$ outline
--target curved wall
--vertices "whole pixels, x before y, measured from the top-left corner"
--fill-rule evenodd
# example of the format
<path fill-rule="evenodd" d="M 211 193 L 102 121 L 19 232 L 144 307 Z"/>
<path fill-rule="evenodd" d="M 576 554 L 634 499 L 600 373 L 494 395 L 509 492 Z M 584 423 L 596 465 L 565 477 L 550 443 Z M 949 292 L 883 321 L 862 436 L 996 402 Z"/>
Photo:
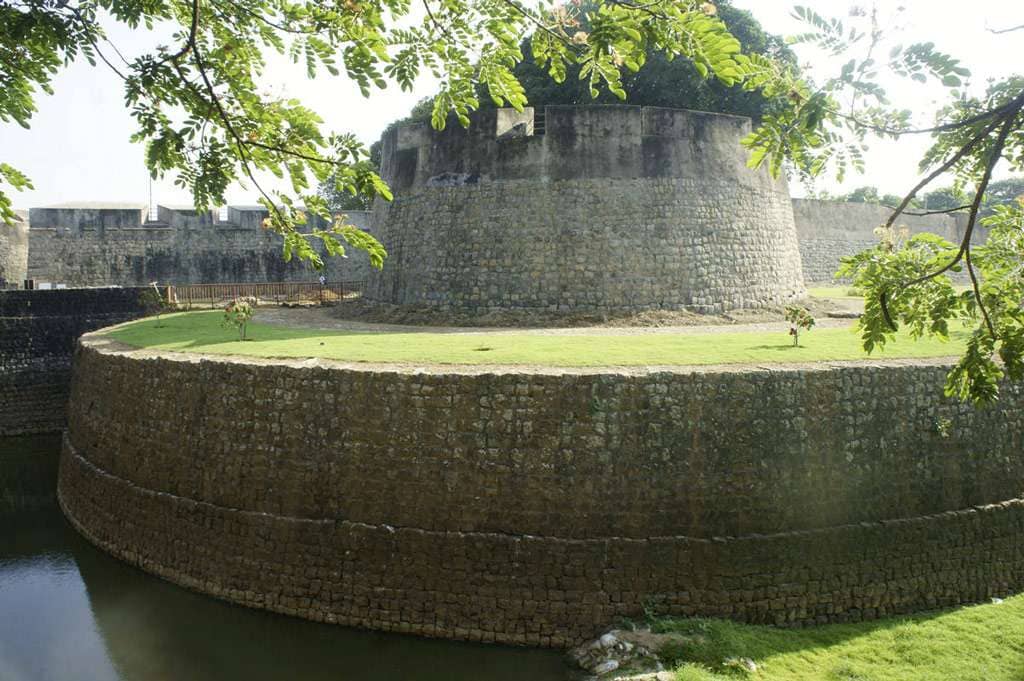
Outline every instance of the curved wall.
<path fill-rule="evenodd" d="M 394 202 L 376 202 L 374 228 L 390 253 L 384 271 L 370 275 L 366 298 L 380 302 L 484 313 L 509 309 L 563 312 L 608 312 L 687 308 L 707 312 L 784 303 L 805 295 L 792 208 L 785 183 L 748 169 L 740 140 L 750 129 L 749 119 L 690 111 L 624 106 L 548 107 L 544 111 L 544 132 L 534 128 L 534 109 L 481 112 L 467 131 L 454 124 L 439 133 L 422 124 L 393 130 L 383 139 L 382 174 L 396 192 Z"/>
<path fill-rule="evenodd" d="M 102 338 L 86 336 L 77 356 L 69 428 L 62 455 L 59 494 L 66 513 L 85 535 L 114 554 L 179 583 L 241 603 L 324 621 L 458 638 L 558 646 L 575 643 L 621 616 L 637 616 L 646 605 L 668 613 L 709 615 L 780 624 L 854 620 L 978 600 L 1024 588 L 1024 464 L 1020 456 L 1024 391 L 1009 384 L 1000 405 L 980 412 L 939 398 L 945 368 L 936 364 L 862 365 L 743 371 L 546 372 L 542 373 L 388 370 L 291 362 L 253 363 L 117 350 Z M 182 385 L 205 385 L 208 390 L 183 392 Z"/>

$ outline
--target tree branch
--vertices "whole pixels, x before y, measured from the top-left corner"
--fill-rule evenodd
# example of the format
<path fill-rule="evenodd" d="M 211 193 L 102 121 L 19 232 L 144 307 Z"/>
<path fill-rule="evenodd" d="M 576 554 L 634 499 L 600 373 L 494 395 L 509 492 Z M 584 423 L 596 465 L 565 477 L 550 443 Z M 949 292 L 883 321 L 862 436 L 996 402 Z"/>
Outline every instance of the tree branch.
<path fill-rule="evenodd" d="M 995 34 L 1003 34 L 1012 32 L 1020 30 L 1024 30 L 1024 24 L 1004 29 L 995 29 L 987 28 L 988 32 Z"/>
<path fill-rule="evenodd" d="M 451 41 L 455 42 L 454 38 L 450 33 L 447 27 L 441 24 L 437 19 L 431 9 L 429 4 L 429 0 L 422 0 L 422 4 L 432 24 L 445 36 Z"/>
<path fill-rule="evenodd" d="M 929 134 L 939 132 L 946 132 L 968 126 L 1002 114 L 1024 101 L 1024 90 L 1017 96 L 1000 106 L 960 120 L 925 128 L 911 128 L 901 129 L 875 125 L 861 120 L 855 116 L 838 110 L 829 109 L 830 112 L 859 126 L 873 131 L 877 133 L 897 136 L 909 134 Z"/>
<path fill-rule="evenodd" d="M 902 291 L 913 286 L 935 278 L 950 270 L 966 257 L 968 258 L 968 272 L 971 279 L 974 295 L 993 339 L 998 338 L 984 305 L 977 279 L 969 260 L 970 244 L 983 197 L 990 181 L 995 166 L 1001 158 L 1006 141 L 1023 106 L 1024 101 L 1001 120 L 1002 125 L 986 164 L 984 173 L 977 187 L 971 206 L 967 226 L 958 251 L 955 257 L 943 267 L 935 271 L 916 278 L 899 286 L 898 290 Z M 889 291 L 885 290 L 880 295 L 880 304 L 883 315 L 892 330 L 897 330 L 888 309 L 888 297 Z M 975 144 L 978 136 L 968 144 Z M 893 217 L 886 226 L 891 226 Z M 986 134 L 992 125 L 986 128 Z M 965 152 L 962 148 L 959 156 Z"/>
<path fill-rule="evenodd" d="M 913 216 L 924 216 L 944 214 L 948 214 L 970 209 L 970 204 L 966 204 L 951 208 L 917 211 L 909 211 L 907 210 L 901 211 L 901 214 Z M 886 204 L 880 204 L 884 207 L 894 210 L 897 208 Z"/>
<path fill-rule="evenodd" d="M 918 192 L 965 157 L 976 146 L 984 139 L 998 126 L 1002 119 L 997 119 L 979 132 L 955 154 L 917 184 L 904 198 L 885 223 L 885 228 L 891 228 L 897 218 L 909 205 Z M 1009 118 L 1012 120 L 1014 116 Z"/>
<path fill-rule="evenodd" d="M 307 30 L 292 28 L 274 21 L 260 13 L 253 10 L 239 2 L 232 0 L 224 0 L 227 4 L 275 29 L 290 33 L 302 35 L 316 35 L 322 32 L 314 29 Z"/>
<path fill-rule="evenodd" d="M 178 52 L 170 55 L 166 56 L 154 65 L 154 69 L 170 61 L 176 63 L 183 57 L 188 54 L 190 50 L 194 49 L 196 37 L 198 29 L 199 13 L 199 0 L 192 0 L 192 14 L 189 33 L 184 44 Z"/>
<path fill-rule="evenodd" d="M 516 0 L 502 0 L 502 2 L 516 10 L 522 16 L 542 30 L 556 39 L 568 45 L 575 47 L 574 43 L 565 36 L 553 30 L 538 19 L 525 8 L 519 4 Z"/>
<path fill-rule="evenodd" d="M 181 54 L 192 53 L 194 62 L 210 98 L 226 130 L 233 140 L 239 155 L 239 160 L 244 172 L 259 192 L 267 201 L 270 210 L 272 210 L 279 220 L 283 221 L 284 217 L 270 195 L 264 190 L 256 178 L 249 162 L 250 158 L 246 150 L 244 141 L 235 128 L 233 122 L 223 106 L 208 76 L 202 56 L 197 44 L 196 37 L 198 22 L 199 0 L 193 0 L 192 7 L 193 14 L 192 23 L 193 29 L 190 33 L 187 43 Z"/>

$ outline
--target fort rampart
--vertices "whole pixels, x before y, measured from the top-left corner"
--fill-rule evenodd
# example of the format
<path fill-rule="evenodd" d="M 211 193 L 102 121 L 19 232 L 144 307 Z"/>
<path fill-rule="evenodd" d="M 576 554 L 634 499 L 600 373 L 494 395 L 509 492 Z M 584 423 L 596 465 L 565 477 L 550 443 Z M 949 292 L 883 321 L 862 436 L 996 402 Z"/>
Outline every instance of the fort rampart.
<path fill-rule="evenodd" d="M 395 202 L 378 201 L 373 212 L 350 211 L 348 220 L 380 237 L 391 254 L 382 272 L 371 271 L 366 254 L 353 248 L 346 259 L 325 258 L 329 280 L 369 280 L 366 298 L 380 302 L 463 311 L 613 312 L 684 308 L 707 312 L 784 303 L 804 295 L 804 283 L 832 282 L 840 259 L 878 243 L 874 231 L 892 211 L 881 205 L 789 198 L 786 184 L 746 167 L 747 153 L 739 143 L 751 124 L 746 118 L 680 110 L 618 106 L 488 110 L 477 114 L 469 130 L 456 125 L 438 133 L 426 124 L 398 127 L 383 138 L 382 174 L 395 192 Z M 0 229 L 0 287 L 20 284 L 24 278 L 73 286 L 309 281 L 319 276 L 304 262 L 282 260 L 280 237 L 260 228 L 267 212 L 260 206 L 231 206 L 222 214 L 161 206 L 151 221 L 144 206 L 72 204 L 31 210 L 24 222 Z M 915 232 L 928 231 L 958 242 L 965 229 L 966 215 L 901 215 L 896 223 Z"/>
<path fill-rule="evenodd" d="M 421 306 L 482 313 L 512 309 L 551 312 L 612 312 L 686 308 L 707 312 L 781 304 L 805 295 L 791 206 L 785 182 L 748 169 L 740 138 L 750 130 L 749 119 L 690 111 L 631 106 L 545 107 L 542 112 L 503 110 L 480 112 L 468 130 L 455 125 L 439 132 L 424 124 L 396 128 L 383 138 L 382 175 L 394 189 L 395 201 L 375 203 L 374 226 L 390 255 L 385 271 L 371 274 L 366 294 L 368 299 L 406 306 Z"/>
<path fill-rule="evenodd" d="M 159 207 L 157 220 L 148 221 L 145 206 L 84 207 L 73 205 L 69 207 L 37 208 L 31 210 L 28 234 L 27 276 L 39 282 L 61 283 L 70 286 L 144 286 L 156 281 L 163 284 L 315 281 L 319 275 L 307 263 L 296 260 L 284 262 L 280 236 L 261 228 L 267 213 L 262 207 L 230 206 L 223 220 L 213 213 L 197 213 L 192 209 Z M 326 274 L 332 281 L 366 279 L 369 265 L 365 252 L 353 250 L 348 258 L 325 258 Z M 368 227 L 369 213 L 354 211 L 348 213 L 350 223 Z"/>
<path fill-rule="evenodd" d="M 259 361 L 128 350 L 92 334 L 83 338 L 75 363 L 70 419 L 61 461 L 59 497 L 67 515 L 88 538 L 121 558 L 172 581 L 234 602 L 322 621 L 453 638 L 548 646 L 574 644 L 619 617 L 639 616 L 643 610 L 788 625 L 858 620 L 982 600 L 1024 588 L 1024 462 L 1021 458 L 1024 390 L 1008 384 L 998 405 L 981 411 L 940 397 L 946 367 L 940 362 L 881 362 L 751 369 L 542 370 L 378 368 L 325 362 Z M 181 385 L 206 385 L 203 391 L 181 391 Z"/>

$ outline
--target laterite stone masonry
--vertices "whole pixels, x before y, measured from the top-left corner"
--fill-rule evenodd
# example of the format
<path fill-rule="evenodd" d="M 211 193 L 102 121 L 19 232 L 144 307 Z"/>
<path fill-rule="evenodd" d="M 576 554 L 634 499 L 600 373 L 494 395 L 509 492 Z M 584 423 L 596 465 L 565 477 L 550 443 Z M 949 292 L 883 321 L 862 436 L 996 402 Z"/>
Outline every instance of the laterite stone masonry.
<path fill-rule="evenodd" d="M 981 411 L 941 398 L 942 362 L 859 363 L 767 369 L 690 369 L 615 371 L 420 370 L 313 362 L 244 360 L 127 350 L 95 334 L 83 337 L 75 365 L 71 413 L 61 461 L 59 496 L 67 514 L 87 537 L 115 555 L 175 582 L 235 602 L 321 621 L 452 638 L 547 646 L 567 646 L 594 634 L 617 617 L 638 615 L 647 607 L 666 614 L 718 616 L 783 625 L 852 621 L 987 599 L 1024 589 L 1024 464 L 1020 457 L 1024 392 L 1008 384 L 999 405 Z"/>

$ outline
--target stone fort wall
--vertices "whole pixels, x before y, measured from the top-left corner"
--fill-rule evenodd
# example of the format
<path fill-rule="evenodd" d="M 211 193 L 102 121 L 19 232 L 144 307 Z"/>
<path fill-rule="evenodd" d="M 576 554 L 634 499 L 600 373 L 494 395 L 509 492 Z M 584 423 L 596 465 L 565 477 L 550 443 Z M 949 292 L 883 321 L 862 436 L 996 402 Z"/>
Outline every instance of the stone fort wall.
<path fill-rule="evenodd" d="M 229 207 L 225 220 L 219 220 L 211 213 L 197 214 L 194 210 L 159 207 L 157 221 L 146 221 L 146 208 L 142 206 L 34 208 L 30 212 L 27 275 L 38 282 L 62 283 L 71 286 L 145 286 L 156 280 L 161 284 L 315 281 L 320 274 L 303 261 L 284 262 L 280 237 L 260 227 L 267 212 L 261 207 Z M 366 279 L 369 262 L 364 252 L 351 249 L 348 258 L 325 258 L 327 277 L 332 281 Z M 348 212 L 350 223 L 369 228 L 369 214 L 361 211 Z"/>
<path fill-rule="evenodd" d="M 76 358 L 70 418 L 61 461 L 59 497 L 67 515 L 89 539 L 121 558 L 180 584 L 242 604 L 327 622 L 453 638 L 548 646 L 575 644 L 620 617 L 636 617 L 646 608 L 679 615 L 704 615 L 783 625 L 859 620 L 986 599 L 1024 588 L 1024 462 L 1019 455 L 1024 424 L 1024 388 L 1009 383 L 999 404 L 981 411 L 940 397 L 946 366 L 935 362 L 901 362 L 740 370 L 545 371 L 372 369 L 355 365 L 209 358 L 126 350 L 99 336 L 84 337 Z M 206 385 L 207 391 L 180 392 L 180 385 Z"/>
<path fill-rule="evenodd" d="M 479 113 L 468 131 L 455 124 L 439 133 L 425 124 L 397 128 L 383 138 L 382 175 L 392 186 L 396 200 L 375 204 L 374 224 L 390 255 L 385 271 L 370 274 L 366 298 L 387 303 L 484 313 L 508 309 L 571 312 L 629 311 L 688 308 L 708 312 L 782 304 L 805 295 L 791 206 L 785 182 L 746 168 L 747 155 L 738 142 L 750 130 L 750 119 L 688 111 L 631 106 L 547 107 L 543 111 L 543 132 L 532 108 L 520 114 L 508 109 Z"/>
<path fill-rule="evenodd" d="M 832 282 L 842 257 L 853 255 L 878 243 L 874 229 L 886 222 L 892 210 L 878 204 L 852 203 L 806 199 L 793 199 L 793 213 L 798 236 L 805 282 Z M 921 216 L 903 214 L 896 220 L 896 227 L 908 227 L 912 234 L 927 232 L 933 233 L 957 244 L 964 235 L 967 224 L 967 214 L 957 214 Z M 977 241 L 984 237 L 979 233 L 973 238 Z"/>

